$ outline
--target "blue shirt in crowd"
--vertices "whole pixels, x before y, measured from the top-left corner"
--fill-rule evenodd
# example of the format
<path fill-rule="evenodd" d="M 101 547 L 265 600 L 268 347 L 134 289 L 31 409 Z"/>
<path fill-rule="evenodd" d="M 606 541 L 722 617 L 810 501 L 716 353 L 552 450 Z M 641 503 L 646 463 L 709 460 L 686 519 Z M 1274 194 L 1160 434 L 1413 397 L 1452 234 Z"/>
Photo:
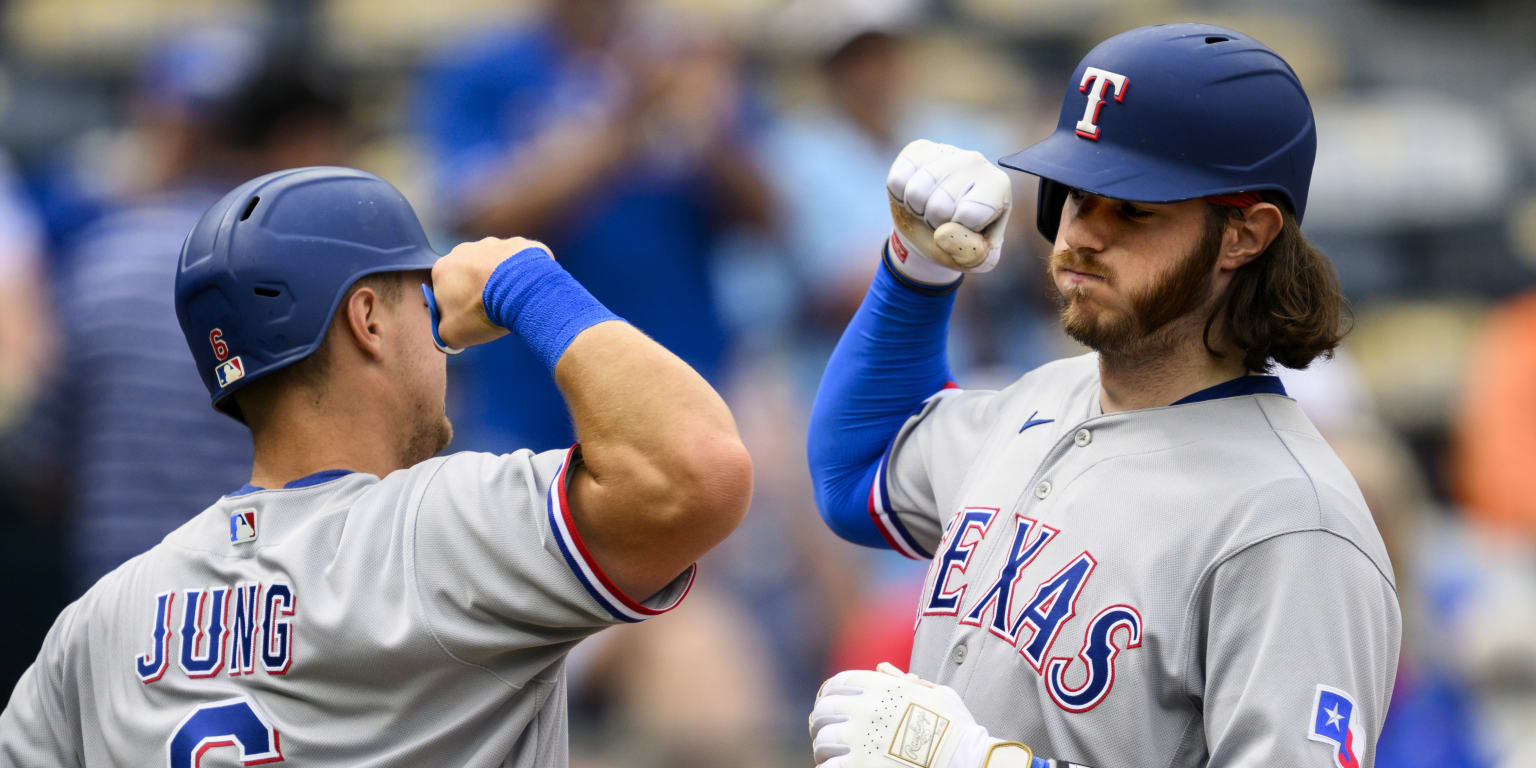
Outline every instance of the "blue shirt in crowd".
<path fill-rule="evenodd" d="M 546 242 L 563 265 L 604 304 L 711 379 L 719 372 L 728 341 L 714 300 L 710 261 L 720 229 L 709 185 L 697 168 L 656 158 L 639 159 L 595 187 L 554 229 L 535 232 L 462 233 L 467 237 L 527 235 Z M 550 29 L 538 27 L 502 31 L 468 44 L 459 43 L 423 74 L 420 109 L 424 133 L 437 162 L 435 206 L 452 212 L 469 189 L 505 167 L 510 153 L 554 122 L 622 97 L 623 83 L 616 83 L 613 73 L 572 55 Z M 569 417 L 546 369 L 516 341 L 473 348 L 457 360 L 455 414 L 459 448 L 505 449 L 512 444 L 540 449 L 571 443 L 573 438 Z"/>

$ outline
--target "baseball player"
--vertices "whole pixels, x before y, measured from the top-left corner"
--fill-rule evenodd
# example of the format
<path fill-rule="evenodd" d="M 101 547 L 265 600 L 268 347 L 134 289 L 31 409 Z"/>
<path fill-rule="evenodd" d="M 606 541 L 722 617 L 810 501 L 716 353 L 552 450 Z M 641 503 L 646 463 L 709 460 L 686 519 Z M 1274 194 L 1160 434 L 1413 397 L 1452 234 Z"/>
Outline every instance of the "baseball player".
<path fill-rule="evenodd" d="M 997 262 L 1010 204 L 1009 179 L 979 154 L 918 140 L 895 159 L 887 182 L 895 223 L 879 274 L 829 362 L 812 414 L 808 456 L 823 517 L 844 538 L 931 562 L 917 606 L 911 675 L 892 667 L 839 673 L 823 685 L 810 717 L 815 762 L 826 768 L 998 768 L 1018 766 L 1370 766 L 1391 691 L 1399 648 L 1400 616 L 1391 566 L 1363 498 L 1342 464 L 1268 369 L 1304 367 L 1340 341 L 1342 301 L 1330 264 L 1299 233 L 1315 151 L 1314 119 L 1298 78 L 1276 53 L 1237 31 L 1194 23 L 1127 31 L 1094 47 L 1073 73 L 1055 133 L 1000 163 L 1040 177 L 1037 229 L 1054 244 L 1048 267 L 1066 331 L 1094 352 L 1040 366 L 1001 391 L 966 391 L 953 384 L 944 358 L 947 318 L 961 273 L 985 272 Z"/>
<path fill-rule="evenodd" d="M 270 174 L 240 185 L 205 213 L 184 242 L 176 284 L 176 311 L 217 409 L 249 425 L 256 448 L 251 483 L 222 497 L 152 549 L 108 575 L 62 613 L 0 719 L 0 764 L 8 766 L 190 766 L 281 763 L 309 766 L 564 766 L 567 762 L 565 656 L 577 642 L 603 628 L 664 613 L 683 599 L 694 577 L 693 561 L 739 523 L 750 493 L 750 465 L 724 403 L 692 369 L 603 308 L 532 240 L 484 238 L 437 257 L 402 194 L 377 176 L 343 168 L 304 168 Z M 488 342 L 513 332 L 551 369 L 567 400 L 582 443 L 569 449 L 505 454 L 461 453 L 432 458 L 450 439 L 444 411 L 445 357 L 438 351 Z"/>

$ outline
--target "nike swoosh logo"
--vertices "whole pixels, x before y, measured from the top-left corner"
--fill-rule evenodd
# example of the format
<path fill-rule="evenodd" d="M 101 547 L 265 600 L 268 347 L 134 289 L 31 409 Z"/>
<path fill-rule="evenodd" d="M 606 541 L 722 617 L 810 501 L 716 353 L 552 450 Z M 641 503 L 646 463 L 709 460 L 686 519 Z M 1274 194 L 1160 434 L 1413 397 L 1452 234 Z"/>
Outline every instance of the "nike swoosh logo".
<path fill-rule="evenodd" d="M 1020 433 L 1030 428 L 1042 424 L 1054 422 L 1054 419 L 1036 419 L 1035 416 L 1038 415 L 1038 410 L 1032 414 L 1020 429 Z"/>

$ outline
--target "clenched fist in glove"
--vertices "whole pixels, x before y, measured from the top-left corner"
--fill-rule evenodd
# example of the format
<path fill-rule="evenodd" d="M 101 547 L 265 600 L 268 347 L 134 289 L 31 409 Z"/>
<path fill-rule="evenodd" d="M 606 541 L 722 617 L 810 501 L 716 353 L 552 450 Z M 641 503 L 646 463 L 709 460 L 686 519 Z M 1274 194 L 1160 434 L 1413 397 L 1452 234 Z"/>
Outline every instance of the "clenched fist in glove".
<path fill-rule="evenodd" d="M 815 766 L 822 768 L 1031 768 L 1035 761 L 1029 748 L 1019 743 L 990 738 L 985 727 L 977 724 L 955 691 L 901 671 L 888 663 L 881 663 L 876 670 L 847 670 L 832 677 L 822 685 L 809 720 Z"/>
<path fill-rule="evenodd" d="M 953 282 L 962 272 L 989 272 L 998 262 L 1011 204 L 1011 184 L 1006 174 L 979 153 L 920 139 L 905 146 L 891 166 L 886 183 L 895 228 L 890 241 L 892 264 L 908 278 L 922 283 L 940 285 Z"/>

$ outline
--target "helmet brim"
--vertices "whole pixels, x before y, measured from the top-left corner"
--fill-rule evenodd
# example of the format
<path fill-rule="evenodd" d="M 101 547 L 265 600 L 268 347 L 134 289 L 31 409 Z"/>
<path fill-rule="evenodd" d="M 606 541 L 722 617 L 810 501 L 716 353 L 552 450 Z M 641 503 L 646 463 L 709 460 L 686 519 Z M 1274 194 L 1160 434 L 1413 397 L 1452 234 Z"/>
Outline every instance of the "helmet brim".
<path fill-rule="evenodd" d="M 1103 197 L 1136 202 L 1164 203 L 1195 199 L 1207 196 L 1269 189 L 1284 190 L 1274 185 L 1234 185 L 1229 178 L 1106 142 L 1102 143 L 1082 138 L 1069 129 L 1058 129 L 1051 136 L 1018 152 L 999 158 L 998 165 L 1035 175 L 1041 179 Z M 1060 210 L 1047 210 L 1046 195 L 1042 194 L 1041 206 L 1037 213 L 1037 226 L 1043 235 L 1054 241 Z M 1047 185 L 1042 182 L 1042 193 Z"/>

